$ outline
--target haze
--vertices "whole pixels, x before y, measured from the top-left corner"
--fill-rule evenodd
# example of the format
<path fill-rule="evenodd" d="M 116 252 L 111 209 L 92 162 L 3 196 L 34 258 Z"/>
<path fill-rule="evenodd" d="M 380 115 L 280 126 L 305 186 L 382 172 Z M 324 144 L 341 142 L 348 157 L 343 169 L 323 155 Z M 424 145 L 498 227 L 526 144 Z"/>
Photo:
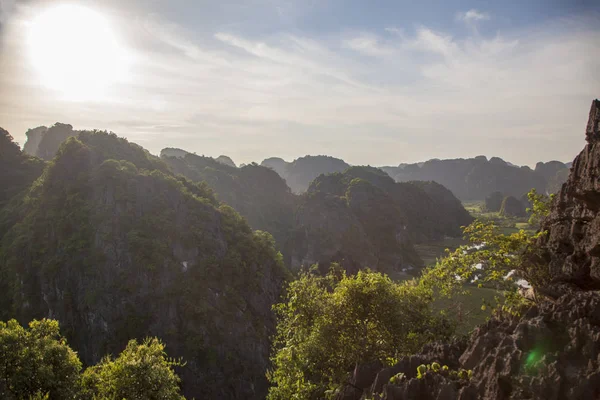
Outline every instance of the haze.
<path fill-rule="evenodd" d="M 275 156 L 290 160 L 308 154 L 329 154 L 353 164 L 390 165 L 436 158 L 472 157 L 477 155 L 498 156 L 514 163 L 532 165 L 541 160 L 571 161 L 583 145 L 581 138 L 589 102 L 600 91 L 600 4 L 593 1 L 518 1 L 498 2 L 448 1 L 443 3 L 396 1 L 367 2 L 334 0 L 312 1 L 266 0 L 236 1 L 28 1 L 0 0 L 0 123 L 23 145 L 26 129 L 61 121 L 80 129 L 108 129 L 156 153 L 165 147 L 176 147 L 211 156 L 227 154 L 239 164 Z"/>

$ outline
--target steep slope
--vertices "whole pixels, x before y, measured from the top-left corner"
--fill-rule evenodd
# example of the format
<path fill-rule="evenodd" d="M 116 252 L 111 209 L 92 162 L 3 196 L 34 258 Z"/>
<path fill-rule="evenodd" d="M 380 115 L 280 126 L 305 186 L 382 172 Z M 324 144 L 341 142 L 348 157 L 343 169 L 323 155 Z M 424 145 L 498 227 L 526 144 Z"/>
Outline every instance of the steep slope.
<path fill-rule="evenodd" d="M 268 364 L 269 340 L 274 324 L 271 307 L 278 297 L 286 273 L 269 234 L 253 233 L 243 218 L 228 206 L 220 205 L 207 187 L 172 175 L 165 164 L 138 146 L 104 132 L 82 132 L 78 137 L 69 139 L 61 148 L 39 181 L 31 187 L 23 205 L 24 218 L 4 236 L 0 249 L 0 271 L 8 289 L 0 294 L 0 319 L 17 316 L 22 323 L 33 318 L 49 317 L 58 319 L 70 343 L 86 363 L 97 362 L 100 355 L 121 352 L 128 339 L 158 336 L 167 343 L 170 356 L 183 357 L 187 364 L 181 371 L 184 393 L 191 398 L 254 399 L 264 398 L 267 383 L 264 375 Z"/>
<path fill-rule="evenodd" d="M 421 262 L 411 243 L 460 234 L 459 226 L 470 223 L 471 218 L 456 198 L 449 191 L 430 183 L 396 183 L 388 176 L 378 169 L 370 167 L 351 167 L 344 172 L 320 176 L 312 182 L 306 194 L 302 195 L 296 216 L 292 252 L 292 268 L 317 262 L 327 266 L 330 261 L 338 261 L 351 271 L 367 266 L 380 271 L 395 272 L 409 267 L 422 266 Z"/>
<path fill-rule="evenodd" d="M 321 174 L 327 174 L 344 171 L 350 166 L 342 160 L 328 156 L 306 156 L 297 159 L 290 163 L 288 163 L 279 158 L 272 158 L 264 160 L 261 165 L 271 168 L 277 172 L 286 181 L 288 185 L 294 193 L 302 193 L 306 191 L 313 180 Z"/>
<path fill-rule="evenodd" d="M 253 229 L 267 231 L 273 235 L 280 248 L 285 250 L 293 224 L 293 215 L 296 203 L 296 198 L 290 191 L 284 180 L 269 168 L 251 164 L 238 168 L 223 163 L 208 157 L 187 153 L 183 156 L 179 157 L 162 156 L 162 158 L 171 168 L 175 172 L 197 182 L 205 182 L 213 189 L 220 200 L 231 206 L 245 218 Z"/>
<path fill-rule="evenodd" d="M 556 198 L 550 215 L 545 221 L 542 228 L 548 231 L 548 235 L 542 239 L 542 245 L 548 249 L 547 256 L 552 273 L 559 279 L 568 280 L 582 287 L 600 289 L 600 105 L 600 101 L 595 100 L 591 108 L 586 133 L 587 145 L 574 161 L 569 178 L 562 188 Z"/>

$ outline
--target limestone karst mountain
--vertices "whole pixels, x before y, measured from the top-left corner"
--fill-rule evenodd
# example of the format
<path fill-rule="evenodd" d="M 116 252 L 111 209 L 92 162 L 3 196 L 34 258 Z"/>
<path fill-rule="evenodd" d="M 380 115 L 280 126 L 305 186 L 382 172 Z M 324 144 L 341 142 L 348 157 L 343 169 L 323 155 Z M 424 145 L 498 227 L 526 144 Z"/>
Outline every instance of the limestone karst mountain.
<path fill-rule="evenodd" d="M 0 321 L 16 317 L 22 323 L 45 316 L 59 320 L 63 332 L 84 363 L 93 364 L 106 354 L 119 354 L 129 339 L 156 336 L 168 343 L 170 357 L 184 357 L 187 366 L 181 371 L 184 394 L 190 398 L 264 399 L 267 388 L 265 376 L 274 324 L 271 306 L 277 300 L 287 273 L 270 234 L 253 232 L 244 219 L 230 207 L 218 203 L 209 187 L 173 175 L 165 163 L 138 146 L 105 132 L 81 132 L 62 145 L 40 179 L 27 190 L 26 197 L 13 211 L 19 218 L 0 240 Z"/>

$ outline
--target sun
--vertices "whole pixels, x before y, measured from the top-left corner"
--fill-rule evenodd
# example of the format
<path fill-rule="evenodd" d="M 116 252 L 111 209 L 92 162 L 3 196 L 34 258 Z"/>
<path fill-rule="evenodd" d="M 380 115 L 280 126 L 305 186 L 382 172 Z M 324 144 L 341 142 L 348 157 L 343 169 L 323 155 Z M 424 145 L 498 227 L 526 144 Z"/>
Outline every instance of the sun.
<path fill-rule="evenodd" d="M 128 73 L 129 59 L 124 47 L 120 44 L 113 28 L 108 20 L 100 13 L 88 8 L 72 4 L 63 4 L 49 8 L 34 18 L 29 27 L 28 48 L 31 60 L 41 82 L 44 86 L 57 92 L 62 98 L 75 101 L 88 100 L 102 100 L 114 85 L 127 78 Z"/>

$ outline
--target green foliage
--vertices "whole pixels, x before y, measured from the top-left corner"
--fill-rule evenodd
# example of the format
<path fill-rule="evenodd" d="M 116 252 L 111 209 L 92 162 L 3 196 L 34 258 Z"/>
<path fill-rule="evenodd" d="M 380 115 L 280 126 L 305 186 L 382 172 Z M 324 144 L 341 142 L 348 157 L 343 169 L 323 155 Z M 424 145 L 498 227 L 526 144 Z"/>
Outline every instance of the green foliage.
<path fill-rule="evenodd" d="M 60 335 L 58 322 L 44 319 L 39 321 L 31 321 L 28 329 L 24 328 L 15 320 L 11 320 L 6 323 L 0 321 L 0 398 L 5 399 L 71 399 L 75 398 L 79 391 L 79 375 L 82 365 L 76 353 L 67 345 L 66 340 Z"/>
<path fill-rule="evenodd" d="M 406 379 L 406 377 L 404 373 L 401 372 L 396 374 L 390 378 L 389 383 L 393 385 L 397 385 Z"/>
<path fill-rule="evenodd" d="M 344 382 L 355 365 L 376 360 L 384 363 L 391 355 L 400 356 L 413 353 L 430 340 L 448 338 L 452 331 L 447 321 L 435 316 L 430 307 L 431 292 L 411 281 L 402 283 L 395 283 L 386 276 L 369 270 L 359 272 L 354 276 L 348 276 L 334 265 L 328 275 L 322 277 L 310 272 L 302 272 L 297 280 L 289 284 L 284 301 L 274 307 L 278 320 L 272 359 L 274 369 L 267 375 L 273 386 L 269 393 L 268 399 L 313 399 L 323 397 L 328 390 L 334 389 Z"/>
<path fill-rule="evenodd" d="M 528 194 L 528 199 L 532 206 L 531 208 L 527 208 L 527 212 L 531 213 L 528 223 L 532 226 L 539 226 L 543 218 L 550 214 L 550 210 L 551 204 L 556 194 L 550 194 L 549 196 L 544 194 L 538 194 L 536 190 L 532 189 Z"/>
<path fill-rule="evenodd" d="M 173 368 L 184 365 L 180 361 L 167 358 L 164 344 L 157 339 L 146 339 L 141 345 L 135 340 L 131 340 L 123 352 L 114 360 L 107 356 L 97 365 L 86 370 L 82 377 L 83 391 L 83 397 L 90 399 L 108 399 L 147 400 L 182 400 L 179 387 L 180 380 Z"/>
<path fill-rule="evenodd" d="M 527 301 L 520 295 L 515 280 L 524 279 L 535 288 L 546 284 L 550 279 L 547 267 L 540 257 L 536 241 L 546 232 L 530 233 L 522 229 L 512 234 L 503 234 L 494 222 L 478 220 L 463 229 L 469 244 L 461 246 L 452 252 L 448 251 L 447 256 L 439 261 L 435 267 L 429 269 L 424 273 L 422 283 L 429 287 L 436 287 L 442 295 L 449 295 L 463 290 L 465 284 L 476 282 L 480 285 L 505 291 L 503 310 L 516 314 Z M 541 201 L 534 190 L 530 194 L 530 198 L 534 204 L 533 217 L 540 218 L 540 214 L 548 213 L 548 203 Z"/>
<path fill-rule="evenodd" d="M 472 370 L 466 370 L 461 368 L 457 370 L 452 370 L 447 366 L 440 367 L 440 363 L 434 362 L 431 364 L 422 364 L 417 367 L 417 379 L 422 379 L 428 374 L 440 374 L 451 379 L 457 380 L 468 380 L 472 378 Z M 394 382 L 393 383 L 390 379 L 390 383 L 394 384 L 398 384 L 398 381 Z"/>
<path fill-rule="evenodd" d="M 173 368 L 185 365 L 179 360 L 169 359 L 166 355 L 163 344 L 157 339 L 147 339 L 140 345 L 134 340 L 129 342 L 125 350 L 114 360 L 108 355 L 98 365 L 90 367 L 81 375 L 82 365 L 77 355 L 67 344 L 66 340 L 60 333 L 58 321 L 45 319 L 30 321 L 28 329 L 23 327 L 15 320 L 0 323 L 0 398 L 8 400 L 64 400 L 68 399 L 113 400 L 184 400 L 179 391 L 180 380 Z"/>

